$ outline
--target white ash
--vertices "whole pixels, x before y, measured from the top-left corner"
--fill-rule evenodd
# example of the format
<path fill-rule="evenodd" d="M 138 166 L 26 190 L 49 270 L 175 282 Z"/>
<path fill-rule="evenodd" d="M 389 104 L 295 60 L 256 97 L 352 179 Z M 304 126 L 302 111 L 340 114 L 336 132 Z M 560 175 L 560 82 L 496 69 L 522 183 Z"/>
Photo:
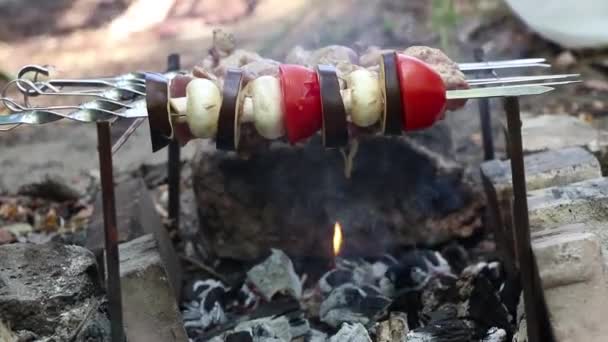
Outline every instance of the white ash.
<path fill-rule="evenodd" d="M 435 251 L 422 249 L 414 249 L 401 256 L 397 264 L 390 266 L 386 272 L 386 276 L 392 283 L 397 291 L 410 290 L 418 291 L 422 289 L 433 279 L 437 277 L 447 277 L 455 279 L 457 278 L 452 272 L 449 264 L 441 254 Z"/>
<path fill-rule="evenodd" d="M 247 279 L 262 296 L 265 300 L 270 301 L 278 293 L 289 295 L 296 299 L 300 299 L 302 294 L 302 284 L 300 279 L 295 272 L 292 262 L 288 256 L 280 250 L 276 249 L 271 249 L 272 253 L 266 260 L 250 269 L 247 273 Z"/>
<path fill-rule="evenodd" d="M 241 306 L 244 308 L 251 308 L 255 307 L 258 303 L 259 301 L 259 297 L 252 291 L 248 285 L 248 284 L 244 283 L 241 288 L 240 291 L 239 296 L 241 296 L 240 303 L 241 301 Z"/>
<path fill-rule="evenodd" d="M 406 336 L 409 331 L 409 326 L 407 320 L 407 315 L 404 313 L 396 312 L 392 312 L 388 320 L 378 323 L 374 327 L 374 329 L 369 331 L 375 336 L 375 342 L 400 342 L 405 341 Z"/>
<path fill-rule="evenodd" d="M 262 318 L 244 322 L 239 324 L 231 331 L 224 333 L 213 338 L 208 342 L 223 342 L 229 339 L 230 336 L 235 334 L 244 332 L 250 334 L 252 342 L 269 342 L 273 341 L 280 342 L 288 342 L 292 340 L 291 327 L 287 318 L 283 316 L 275 318 Z"/>
<path fill-rule="evenodd" d="M 496 327 L 492 327 L 494 328 L 489 329 L 487 334 L 485 338 L 481 341 L 484 342 L 506 342 L 507 340 L 507 334 L 505 330 Z"/>
<path fill-rule="evenodd" d="M 315 329 L 311 329 L 310 333 L 308 335 L 305 340 L 305 341 L 310 342 L 326 342 L 327 340 L 327 334 Z"/>
<path fill-rule="evenodd" d="M 185 304 L 185 307 L 182 313 L 184 322 L 185 329 L 192 328 L 201 329 L 203 330 L 216 325 L 225 323 L 227 320 L 223 305 L 225 293 L 229 290 L 220 282 L 212 279 L 196 281 L 193 285 L 193 291 L 196 295 L 197 299 Z"/>
<path fill-rule="evenodd" d="M 329 342 L 372 342 L 368 332 L 364 326 L 359 323 L 351 324 L 345 323 L 336 334 L 329 339 Z"/>
<path fill-rule="evenodd" d="M 321 321 L 335 328 L 339 327 L 343 323 L 361 323 L 366 325 L 371 322 L 378 316 L 382 314 L 391 303 L 390 299 L 381 295 L 378 289 L 368 286 L 364 288 L 368 291 L 351 284 L 346 284 L 334 289 L 329 295 L 321 304 L 319 314 Z"/>
<path fill-rule="evenodd" d="M 389 256 L 373 263 L 362 260 L 357 262 L 350 260 L 339 258 L 335 269 L 329 271 L 323 275 L 319 281 L 319 287 L 323 296 L 327 296 L 333 289 L 346 284 L 352 284 L 360 287 L 371 286 L 378 288 L 383 295 L 389 297 L 394 293 L 393 288 L 388 278 L 384 277 L 386 272 L 396 261 L 393 257 Z"/>

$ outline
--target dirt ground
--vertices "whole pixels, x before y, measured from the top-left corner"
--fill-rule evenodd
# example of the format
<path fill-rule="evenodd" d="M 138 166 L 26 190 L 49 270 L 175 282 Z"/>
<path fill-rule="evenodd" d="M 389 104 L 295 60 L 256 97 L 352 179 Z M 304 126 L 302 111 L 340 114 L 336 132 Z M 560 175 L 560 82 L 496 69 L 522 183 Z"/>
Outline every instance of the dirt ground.
<path fill-rule="evenodd" d="M 370 45 L 399 48 L 420 44 L 441 47 L 457 62 L 472 62 L 473 48 L 483 47 L 489 59 L 499 59 L 528 56 L 541 56 L 553 59 L 563 51 L 530 33 L 498 0 L 455 0 L 455 13 L 446 12 L 438 6 L 442 1 L 358 0 L 323 1 L 319 0 L 261 0 L 250 2 L 253 6 L 251 13 L 234 13 L 231 23 L 215 24 L 214 11 L 224 2 L 213 0 L 181 0 L 181 6 L 197 9 L 186 14 L 175 11 L 159 24 L 145 31 L 126 35 L 115 35 L 110 29 L 110 23 L 124 12 L 133 1 L 104 0 L 48 1 L 39 0 L 24 2 L 9 0 L 0 0 L 0 72 L 9 80 L 23 64 L 50 64 L 56 67 L 60 77 L 76 77 L 113 75 L 136 70 L 163 71 L 168 53 L 181 53 L 183 68 L 191 67 L 205 55 L 210 45 L 213 29 L 220 28 L 235 34 L 239 47 L 254 50 L 265 56 L 281 60 L 291 48 L 297 45 L 313 48 L 334 44 L 362 47 Z M 0 141 L 4 146 L 0 160 L 0 193 L 13 193 L 20 185 L 54 173 L 61 173 L 67 180 L 86 176 L 97 167 L 95 131 L 93 126 L 61 122 L 43 126 L 22 127 L 12 131 L 0 133 Z M 606 75 L 589 66 L 603 59 L 601 54 L 584 52 L 572 65 L 565 66 L 560 71 L 580 71 L 594 80 L 596 89 L 582 97 L 579 93 L 584 88 L 577 87 L 546 97 L 525 100 L 524 108 L 535 112 L 550 111 L 563 111 L 586 118 L 602 117 L 608 110 L 601 99 L 605 97 Z M 481 159 L 481 146 L 476 103 L 470 103 L 465 109 L 450 115 L 446 121 L 452 128 L 455 151 L 460 159 L 473 165 Z M 143 163 L 160 163 L 166 156 L 165 151 L 152 155 L 145 123 L 115 158 L 119 169 L 135 168 Z M 502 145 L 499 124 L 501 114 L 496 112 L 494 126 L 499 153 Z M 190 157 L 193 146 L 187 146 L 184 158 Z M 226 7 L 225 14 L 230 17 L 230 7 Z M 147 13 L 134 17 L 141 18 L 151 14 Z"/>

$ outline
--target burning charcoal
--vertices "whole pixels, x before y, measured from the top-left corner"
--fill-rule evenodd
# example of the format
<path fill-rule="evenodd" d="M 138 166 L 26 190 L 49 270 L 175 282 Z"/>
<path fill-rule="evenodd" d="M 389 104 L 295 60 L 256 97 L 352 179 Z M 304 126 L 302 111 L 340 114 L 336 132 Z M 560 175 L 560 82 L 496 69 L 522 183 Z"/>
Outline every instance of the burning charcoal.
<path fill-rule="evenodd" d="M 384 312 L 391 302 L 388 298 L 376 295 L 369 295 L 359 287 L 349 284 L 345 284 L 333 290 L 327 298 L 323 302 L 320 307 L 319 314 L 322 321 L 335 328 L 346 322 L 351 323 L 355 322 L 364 324 L 368 323 Z"/>
<path fill-rule="evenodd" d="M 494 327 L 490 329 L 489 329 L 486 336 L 483 338 L 482 342 L 506 342 L 507 340 L 507 334 L 505 330 Z"/>
<path fill-rule="evenodd" d="M 333 269 L 323 275 L 319 281 L 319 287 L 323 295 L 329 294 L 334 288 L 338 287 L 347 283 L 353 283 L 353 273 L 351 270 L 343 269 Z"/>
<path fill-rule="evenodd" d="M 380 323 L 377 328 L 376 339 L 377 342 L 400 342 L 405 341 L 405 337 L 409 331 L 409 327 L 407 321 L 407 315 L 403 313 L 391 313 L 389 320 L 384 321 Z"/>
<path fill-rule="evenodd" d="M 458 282 L 459 293 L 463 300 L 459 313 L 460 317 L 465 317 L 473 319 L 474 321 L 487 329 L 492 327 L 496 327 L 504 329 L 510 329 L 510 316 L 506 308 L 502 303 L 496 291 L 496 289 L 488 277 L 488 266 L 484 262 L 484 266 L 470 267 L 464 270 Z"/>
<path fill-rule="evenodd" d="M 210 327 L 226 322 L 226 316 L 224 311 L 225 303 L 225 295 L 228 290 L 221 282 L 211 279 L 201 281 L 196 281 L 193 285 L 193 292 L 196 298 L 186 305 L 183 314 L 184 325 L 187 329 L 192 328 L 205 330 Z"/>
<path fill-rule="evenodd" d="M 452 242 L 442 249 L 441 253 L 445 258 L 449 264 L 455 274 L 459 274 L 470 264 L 470 259 L 468 253 L 460 244 L 456 242 Z"/>
<path fill-rule="evenodd" d="M 225 337 L 224 341 L 227 342 L 252 342 L 254 341 L 253 337 L 250 332 L 246 331 L 239 331 L 241 332 L 237 332 L 231 333 Z"/>
<path fill-rule="evenodd" d="M 447 304 L 456 304 L 460 303 L 461 299 L 458 292 L 458 287 L 456 286 L 457 280 L 450 278 L 436 278 L 429 282 L 428 284 L 422 292 L 421 296 L 422 306 L 423 306 L 422 313 L 425 315 L 430 316 L 431 314 Z"/>
<path fill-rule="evenodd" d="M 391 280 L 397 290 L 420 290 L 425 287 L 429 280 L 438 275 L 443 275 L 456 278 L 451 272 L 448 262 L 437 252 L 429 250 L 414 249 L 403 255 L 399 260 L 398 264 L 389 267 L 386 273 L 387 278 Z"/>
<path fill-rule="evenodd" d="M 258 300 L 258 296 L 251 290 L 249 286 L 245 283 L 240 289 L 238 293 L 238 300 L 242 308 L 251 308 L 255 306 L 257 304 Z"/>
<path fill-rule="evenodd" d="M 307 320 L 303 318 L 296 318 L 289 320 L 290 330 L 290 331 L 292 338 L 295 338 L 307 335 L 310 331 L 310 326 L 308 320 Z"/>
<path fill-rule="evenodd" d="M 433 323 L 422 328 L 418 328 L 411 331 L 406 335 L 405 341 L 410 342 L 455 342 L 472 341 L 479 340 L 475 333 L 475 326 L 473 322 L 462 320 L 446 320 Z"/>
<path fill-rule="evenodd" d="M 359 323 L 352 324 L 344 323 L 336 335 L 332 336 L 329 340 L 329 342 L 371 342 L 371 339 L 366 329 L 363 325 Z"/>
<path fill-rule="evenodd" d="M 247 279 L 262 296 L 265 300 L 270 301 L 278 293 L 286 294 L 290 295 L 296 299 L 300 299 L 302 292 L 302 284 L 300 279 L 295 272 L 292 262 L 284 252 L 276 249 L 272 249 L 272 254 L 266 260 L 250 269 L 247 273 Z"/>

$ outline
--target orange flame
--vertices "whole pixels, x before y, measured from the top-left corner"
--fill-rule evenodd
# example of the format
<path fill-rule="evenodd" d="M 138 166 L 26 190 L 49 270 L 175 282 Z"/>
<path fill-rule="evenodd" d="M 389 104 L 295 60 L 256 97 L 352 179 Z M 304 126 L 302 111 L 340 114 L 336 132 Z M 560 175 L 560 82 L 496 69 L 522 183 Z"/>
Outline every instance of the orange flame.
<path fill-rule="evenodd" d="M 333 247 L 334 255 L 338 257 L 343 241 L 343 235 L 341 226 L 338 221 L 337 223 L 336 221 L 334 228 L 333 243 Z"/>

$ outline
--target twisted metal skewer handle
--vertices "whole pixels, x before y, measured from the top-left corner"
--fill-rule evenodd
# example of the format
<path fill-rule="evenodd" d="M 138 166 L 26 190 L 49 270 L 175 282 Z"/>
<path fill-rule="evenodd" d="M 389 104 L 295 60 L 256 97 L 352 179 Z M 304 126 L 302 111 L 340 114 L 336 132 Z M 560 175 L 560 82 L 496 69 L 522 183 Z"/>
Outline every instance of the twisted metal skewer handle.
<path fill-rule="evenodd" d="M 18 78 L 8 83 L 4 88 L 0 98 L 0 102 L 10 111 L 9 115 L 0 116 L 0 130 L 6 130 L 13 129 L 23 124 L 44 124 L 54 122 L 61 119 L 67 119 L 79 122 L 93 122 L 111 120 L 119 117 L 132 118 L 147 116 L 143 98 L 146 94 L 145 79 L 146 73 L 131 73 L 119 76 L 89 79 L 57 79 L 45 81 L 39 81 L 40 75 L 49 76 L 50 68 L 43 66 L 29 65 L 22 68 L 18 74 Z M 87 102 L 70 105 L 46 106 L 36 106 L 31 104 L 30 99 L 36 97 L 76 97 L 93 99 Z M 13 85 L 23 96 L 23 104 L 6 95 Z"/>

